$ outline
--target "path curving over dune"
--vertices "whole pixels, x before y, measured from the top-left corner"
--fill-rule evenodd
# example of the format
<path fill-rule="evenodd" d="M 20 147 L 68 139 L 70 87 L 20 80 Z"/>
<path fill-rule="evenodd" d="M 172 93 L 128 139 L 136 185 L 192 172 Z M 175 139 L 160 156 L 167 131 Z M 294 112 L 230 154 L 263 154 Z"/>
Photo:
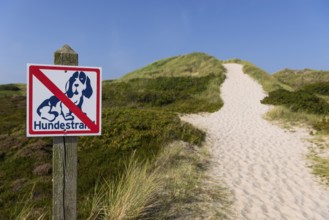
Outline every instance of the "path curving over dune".
<path fill-rule="evenodd" d="M 304 219 L 329 220 L 329 191 L 317 182 L 306 165 L 305 156 L 308 144 L 303 138 L 307 137 L 306 131 L 289 132 L 270 123 L 261 116 L 270 109 L 264 105 L 259 102 L 265 95 L 260 85 L 248 76 L 242 72 L 242 65 L 236 64 L 225 64 L 227 78 L 221 88 L 221 95 L 224 101 L 224 107 L 219 111 L 211 114 L 189 115 L 182 117 L 182 119 L 206 131 L 208 135 L 207 140 L 214 158 L 217 162 L 211 171 L 212 175 L 225 183 L 228 188 L 232 191 L 237 219 L 249 220 L 300 220 Z"/>

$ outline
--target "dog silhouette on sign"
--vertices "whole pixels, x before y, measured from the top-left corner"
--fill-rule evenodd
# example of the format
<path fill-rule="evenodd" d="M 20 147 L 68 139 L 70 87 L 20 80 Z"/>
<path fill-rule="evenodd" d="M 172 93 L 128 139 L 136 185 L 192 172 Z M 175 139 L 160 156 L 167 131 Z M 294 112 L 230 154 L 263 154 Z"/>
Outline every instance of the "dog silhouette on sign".
<path fill-rule="evenodd" d="M 90 98 L 93 93 L 93 90 L 91 86 L 89 77 L 83 72 L 75 72 L 69 79 L 66 84 L 65 89 L 66 90 L 65 94 L 75 105 L 81 109 L 84 101 L 84 97 Z M 74 117 L 69 109 L 55 96 L 51 96 L 50 98 L 43 101 L 39 106 L 37 110 L 38 115 L 43 119 L 52 122 L 60 115 L 64 116 L 63 117 L 65 121 L 70 121 L 74 120 Z"/>

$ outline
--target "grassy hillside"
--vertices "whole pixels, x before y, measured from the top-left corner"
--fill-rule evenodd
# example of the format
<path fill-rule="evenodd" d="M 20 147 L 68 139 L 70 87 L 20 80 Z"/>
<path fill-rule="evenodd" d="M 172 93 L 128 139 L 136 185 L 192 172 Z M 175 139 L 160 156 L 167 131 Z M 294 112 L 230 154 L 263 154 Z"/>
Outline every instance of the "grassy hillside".
<path fill-rule="evenodd" d="M 264 104 L 279 105 L 283 105 L 290 109 L 293 112 L 303 112 L 311 114 L 322 115 L 327 115 L 329 112 L 329 103 L 324 100 L 323 98 L 317 97 L 314 93 L 302 90 L 292 92 L 282 89 L 281 89 L 270 92 L 268 96 L 264 98 L 261 102 Z"/>
<path fill-rule="evenodd" d="M 286 107 L 286 111 L 294 112 L 302 116 L 301 118 L 312 118 L 312 121 L 308 121 L 300 120 L 312 126 L 318 131 L 320 127 L 322 128 L 327 127 L 325 118 L 329 112 L 329 71 L 317 71 L 308 69 L 300 70 L 294 70 L 286 69 L 272 75 L 274 78 L 278 80 L 283 84 L 285 84 L 291 88 L 291 91 L 281 89 L 271 92 L 262 102 L 266 104 L 279 105 Z M 307 114 L 314 115 L 314 116 L 303 117 Z M 318 117 L 318 120 L 313 120 Z M 323 126 L 319 125 L 323 123 Z"/>
<path fill-rule="evenodd" d="M 219 96 L 219 85 L 224 81 L 224 75 L 214 76 L 216 75 L 207 75 L 209 76 L 197 77 L 188 76 L 184 77 L 159 77 L 154 79 L 146 78 L 137 78 L 126 81 L 110 82 L 105 84 L 104 89 L 104 100 L 103 105 L 107 107 L 119 107 L 128 106 L 134 108 L 150 108 L 159 110 L 161 109 L 176 112 L 186 113 L 203 112 L 203 111 L 212 112 L 219 109 L 223 104 L 223 103 Z"/>
<path fill-rule="evenodd" d="M 298 70 L 285 69 L 283 70 L 278 72 L 274 74 L 273 73 L 273 77 L 282 83 L 288 85 L 294 89 L 296 89 L 295 90 L 307 85 L 312 84 L 318 83 L 329 82 L 329 71 L 321 71 L 308 69 Z"/>
<path fill-rule="evenodd" d="M 202 53 L 194 53 L 186 55 L 178 56 L 158 61 L 151 64 L 143 68 L 130 73 L 116 81 L 109 81 L 104 83 L 104 105 L 108 107 L 128 106 L 131 107 L 159 109 L 183 113 L 208 112 L 212 112 L 218 110 L 223 104 L 219 94 L 219 86 L 225 79 L 225 70 L 220 61 L 213 57 Z"/>
<path fill-rule="evenodd" d="M 221 76 L 225 69 L 217 59 L 209 55 L 202 53 L 193 53 L 185 55 L 177 56 L 157 61 L 143 68 L 137 70 L 128 74 L 121 78 L 121 80 L 129 80 L 135 78 L 146 78 L 169 77 L 181 77 L 188 76 L 197 77 L 201 77 L 210 75 Z"/>
<path fill-rule="evenodd" d="M 26 93 L 26 85 L 24 84 L 2 84 L 4 85 L 0 85 L 0 96 L 13 95 L 25 95 Z"/>
<path fill-rule="evenodd" d="M 126 182 L 131 170 L 128 165 L 133 155 L 134 164 L 152 164 L 143 172 L 138 168 L 131 168 L 137 172 L 145 174 L 147 180 L 149 174 L 156 170 L 154 163 L 171 142 L 180 141 L 193 145 L 200 146 L 205 137 L 205 133 L 179 120 L 178 113 L 206 111 L 215 111 L 221 107 L 222 103 L 219 97 L 219 86 L 224 80 L 224 70 L 219 61 L 214 58 L 204 54 L 197 53 L 161 60 L 116 81 L 104 81 L 103 86 L 103 104 L 102 119 L 103 133 L 101 137 L 79 137 L 78 168 L 78 205 L 79 219 L 97 219 L 93 217 L 96 212 L 99 220 L 107 214 L 99 207 L 107 202 L 100 202 L 101 198 L 95 195 L 97 185 L 107 186 L 112 185 L 111 190 L 116 189 L 120 186 L 120 181 Z M 0 86 L 0 109 L 1 114 L 0 143 L 0 219 L 14 219 L 20 214 L 27 210 L 31 210 L 32 219 L 44 214 L 47 219 L 51 212 L 51 192 L 52 142 L 51 138 L 25 138 L 25 111 L 26 101 L 25 92 L 16 88 L 23 88 L 23 85 Z M 161 184 L 168 182 L 165 188 L 182 192 L 178 198 L 185 198 L 191 202 L 188 195 L 201 187 L 200 176 L 185 175 L 204 166 L 202 161 L 195 161 L 195 165 L 188 165 L 188 169 L 181 174 L 186 181 L 192 181 L 189 185 L 189 190 L 185 190 L 187 185 L 183 183 L 170 186 L 168 180 L 179 181 L 167 175 L 167 180 Z M 165 209 L 173 209 L 169 204 L 178 196 L 167 192 L 162 194 L 168 197 L 164 200 L 167 205 L 161 205 L 156 208 L 157 213 L 169 213 Z M 135 218 L 141 215 L 142 209 L 134 214 Z M 133 204 L 126 214 L 137 208 Z M 109 211 L 113 208 L 113 203 L 109 204 Z M 188 150 L 188 155 L 195 151 Z M 152 71 L 157 73 L 150 77 Z M 176 213 L 170 213 L 172 218 Z M 106 185 L 102 184 L 106 179 Z M 144 184 L 138 181 L 138 185 Z M 157 191 L 161 189 L 160 184 Z"/>

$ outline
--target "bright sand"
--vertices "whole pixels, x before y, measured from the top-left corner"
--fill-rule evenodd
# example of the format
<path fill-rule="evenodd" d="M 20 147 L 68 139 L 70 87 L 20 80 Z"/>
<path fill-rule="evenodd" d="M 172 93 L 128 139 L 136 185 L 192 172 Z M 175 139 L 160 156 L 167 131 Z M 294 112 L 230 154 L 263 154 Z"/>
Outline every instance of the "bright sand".
<path fill-rule="evenodd" d="M 307 137 L 307 132 L 300 129 L 293 133 L 274 125 L 263 119 L 262 115 L 268 111 L 269 107 L 260 103 L 265 94 L 261 86 L 247 75 L 242 72 L 242 65 L 236 64 L 224 64 L 227 70 L 226 79 L 221 88 L 221 96 L 225 105 L 217 112 L 210 114 L 188 115 L 181 118 L 185 120 L 207 132 L 207 142 L 216 163 L 210 172 L 217 179 L 221 181 L 232 191 L 235 211 L 237 219 L 249 220 L 303 220 L 319 219 L 329 220 L 329 190 L 319 183 L 307 167 L 307 161 L 305 157 L 307 152 L 308 143 L 302 140 Z"/>

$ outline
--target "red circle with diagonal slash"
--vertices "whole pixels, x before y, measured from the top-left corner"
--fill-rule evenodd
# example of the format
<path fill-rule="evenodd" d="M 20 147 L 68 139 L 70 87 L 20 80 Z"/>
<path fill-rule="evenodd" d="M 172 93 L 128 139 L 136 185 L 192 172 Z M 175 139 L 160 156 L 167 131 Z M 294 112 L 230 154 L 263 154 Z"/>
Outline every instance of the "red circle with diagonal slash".
<path fill-rule="evenodd" d="M 47 136 L 76 135 L 100 135 L 100 118 L 101 110 L 100 112 L 101 100 L 101 69 L 99 68 L 82 67 L 72 66 L 57 66 L 35 65 L 28 65 L 28 99 L 27 106 L 28 104 L 27 136 Z M 47 88 L 64 104 L 69 108 L 71 112 L 75 114 L 90 130 L 76 130 L 60 131 L 56 130 L 36 131 L 32 129 L 33 119 L 33 76 L 37 79 Z M 45 75 L 41 70 L 51 70 L 82 71 L 95 72 L 97 77 L 96 84 L 96 119 L 95 123 L 77 106 Z"/>

